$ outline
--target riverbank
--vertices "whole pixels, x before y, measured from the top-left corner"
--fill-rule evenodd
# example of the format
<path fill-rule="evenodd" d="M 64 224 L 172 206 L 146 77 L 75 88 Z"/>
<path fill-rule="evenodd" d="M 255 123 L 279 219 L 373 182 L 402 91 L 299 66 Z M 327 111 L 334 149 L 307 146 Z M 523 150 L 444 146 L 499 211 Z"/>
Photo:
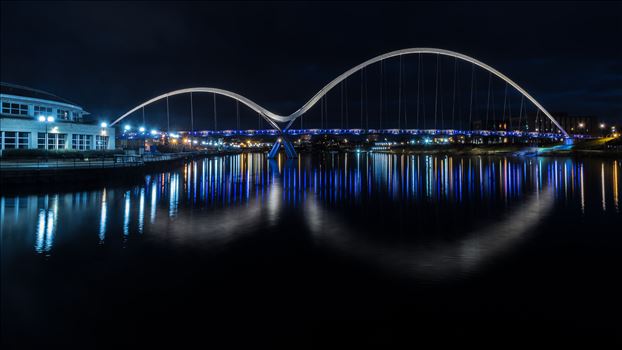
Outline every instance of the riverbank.
<path fill-rule="evenodd" d="M 37 190 L 44 187 L 57 186 L 81 188 L 90 185 L 134 183 L 147 173 L 157 171 L 164 171 L 178 166 L 191 159 L 234 153 L 230 152 L 224 153 L 210 152 L 186 152 L 182 153 L 150 155 L 117 155 L 96 158 L 72 159 L 42 159 L 38 158 L 26 159 L 1 159 L 0 164 L 0 193 L 8 193 L 18 191 L 23 192 L 23 185 Z"/>
<path fill-rule="evenodd" d="M 502 146 L 494 145 L 481 145 L 473 146 L 469 145 L 427 146 L 420 146 L 399 148 L 381 151 L 374 151 L 374 153 L 403 154 L 412 154 L 419 155 L 423 154 L 438 155 L 465 156 L 516 156 L 539 157 L 564 157 L 583 158 L 581 157 L 597 158 L 618 159 L 622 158 L 622 150 L 607 149 L 594 147 L 591 145 L 579 145 L 572 147 L 563 145 L 548 147 L 528 147 L 517 145 L 507 145 Z"/>

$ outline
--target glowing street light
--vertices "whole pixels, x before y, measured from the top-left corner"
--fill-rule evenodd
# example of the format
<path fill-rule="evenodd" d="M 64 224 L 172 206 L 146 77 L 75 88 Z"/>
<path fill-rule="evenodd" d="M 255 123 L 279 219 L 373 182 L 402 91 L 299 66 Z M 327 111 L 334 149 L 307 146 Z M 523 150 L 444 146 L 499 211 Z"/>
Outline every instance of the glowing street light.
<path fill-rule="evenodd" d="M 145 132 L 145 128 L 144 127 L 140 127 L 139 130 L 139 132 L 142 132 L 140 133 Z"/>
<path fill-rule="evenodd" d="M 46 121 L 46 117 L 42 115 L 41 114 L 38 118 L 39 123 L 40 122 L 44 122 Z"/>
<path fill-rule="evenodd" d="M 582 128 L 586 125 L 584 123 L 580 122 L 578 125 L 579 128 Z"/>
<path fill-rule="evenodd" d="M 601 129 L 603 129 L 607 126 L 603 123 L 601 123 L 600 126 Z"/>
<path fill-rule="evenodd" d="M 125 131 L 130 131 L 131 130 L 131 126 L 129 125 L 125 125 L 124 128 Z"/>
<path fill-rule="evenodd" d="M 48 116 L 47 118 L 47 122 L 50 123 L 54 122 L 55 118 L 52 116 Z"/>
<path fill-rule="evenodd" d="M 158 133 L 158 131 L 154 129 L 150 131 L 151 135 L 157 135 Z"/>
<path fill-rule="evenodd" d="M 100 124 L 101 128 L 105 128 L 109 125 L 105 122 L 101 122 Z"/>

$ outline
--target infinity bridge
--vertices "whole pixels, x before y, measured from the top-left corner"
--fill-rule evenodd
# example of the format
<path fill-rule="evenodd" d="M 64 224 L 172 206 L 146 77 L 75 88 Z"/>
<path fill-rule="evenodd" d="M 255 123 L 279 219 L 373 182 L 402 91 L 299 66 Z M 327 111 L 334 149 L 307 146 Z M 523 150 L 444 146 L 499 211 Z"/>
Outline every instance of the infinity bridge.
<path fill-rule="evenodd" d="M 254 111 L 275 130 L 269 134 L 282 136 L 275 144 L 269 154 L 270 158 L 276 156 L 282 143 L 288 157 L 296 157 L 295 149 L 286 136 L 294 134 L 318 134 L 365 133 L 370 132 L 395 134 L 426 135 L 442 134 L 447 135 L 521 136 L 563 138 L 568 143 L 572 143 L 572 138 L 554 117 L 533 97 L 515 82 L 500 72 L 475 58 L 453 51 L 435 48 L 410 48 L 390 52 L 370 59 L 344 72 L 326 85 L 296 111 L 288 115 L 281 115 L 274 113 L 248 98 L 231 91 L 209 87 L 196 87 L 172 91 L 153 98 L 138 105 L 116 119 L 110 124 L 113 126 L 140 109 L 144 110 L 146 106 L 165 99 L 167 103 L 167 132 L 170 124 L 168 97 L 190 93 L 191 107 L 191 123 L 194 124 L 192 102 L 192 93 L 208 93 L 214 95 L 214 130 L 202 133 L 216 135 L 242 133 L 239 127 L 235 130 L 216 130 L 216 95 L 224 96 L 236 101 L 239 124 L 239 103 Z M 367 67 L 380 62 L 380 126 L 382 126 L 384 81 L 382 76 L 384 66 L 382 61 L 399 56 L 399 92 L 398 129 L 375 128 L 363 128 L 363 107 L 364 99 L 367 95 Z M 423 112 L 425 116 L 425 82 L 423 82 L 421 54 L 436 55 L 436 79 L 434 105 L 434 128 L 413 129 L 401 128 L 402 114 L 406 123 L 406 107 L 402 104 L 403 73 L 402 56 L 409 55 L 420 55 L 417 67 L 417 124 L 419 123 L 420 97 L 423 93 Z M 472 64 L 469 121 L 472 130 L 468 131 L 444 128 L 442 94 L 439 108 L 439 86 L 443 82 L 439 78 L 440 71 L 439 60 L 441 56 L 454 58 L 452 122 L 455 114 L 458 60 Z M 473 109 L 475 77 L 474 70 L 476 66 L 489 73 L 488 86 L 486 121 L 484 128 L 488 126 L 491 94 L 491 79 L 493 75 L 505 82 L 505 90 L 503 108 L 504 130 L 473 130 Z M 360 108 L 361 120 L 361 128 L 356 129 L 350 128 L 331 129 L 322 127 L 326 120 L 323 114 L 328 114 L 328 93 L 339 85 L 341 89 L 341 121 L 343 127 L 344 103 L 343 98 L 344 85 L 347 93 L 347 78 L 360 72 L 361 90 Z M 521 94 L 518 128 L 514 130 L 507 130 L 507 119 L 512 125 L 511 106 L 509 106 L 510 116 L 506 119 L 506 107 L 508 99 L 508 85 Z M 536 125 L 542 125 L 543 119 L 538 120 L 540 112 L 547 118 L 551 127 L 547 130 L 529 130 L 527 118 L 525 114 L 525 126 L 522 125 L 523 112 L 527 113 L 527 107 L 523 108 L 525 98 L 537 108 Z M 321 128 L 302 129 L 302 117 L 319 103 L 321 111 Z M 300 120 L 301 128 L 297 130 L 290 129 L 296 120 Z M 492 94 L 493 122 L 495 122 L 494 91 Z M 439 111 L 441 128 L 437 129 Z M 346 121 L 348 107 L 346 103 Z M 426 119 L 424 117 L 423 122 L 425 128 Z"/>

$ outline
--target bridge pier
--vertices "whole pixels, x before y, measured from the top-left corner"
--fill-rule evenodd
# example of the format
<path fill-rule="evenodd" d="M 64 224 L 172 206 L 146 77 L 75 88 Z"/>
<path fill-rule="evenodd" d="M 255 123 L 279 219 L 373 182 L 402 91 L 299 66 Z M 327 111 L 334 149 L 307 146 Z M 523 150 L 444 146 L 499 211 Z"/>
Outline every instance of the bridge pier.
<path fill-rule="evenodd" d="M 280 149 L 281 144 L 282 144 L 285 150 L 286 155 L 288 159 L 292 159 L 297 157 L 297 154 L 291 142 L 284 137 L 282 135 L 275 143 L 272 148 L 268 154 L 268 159 L 272 159 L 276 158 Z"/>

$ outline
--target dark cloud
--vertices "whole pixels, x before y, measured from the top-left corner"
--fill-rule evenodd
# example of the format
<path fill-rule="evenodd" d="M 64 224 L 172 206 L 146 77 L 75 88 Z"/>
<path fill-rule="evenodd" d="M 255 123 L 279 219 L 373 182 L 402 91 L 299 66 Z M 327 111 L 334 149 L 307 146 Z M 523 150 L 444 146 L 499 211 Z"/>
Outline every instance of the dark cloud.
<path fill-rule="evenodd" d="M 368 3 L 271 3 L 215 3 L 181 2 L 159 3 L 140 2 L 64 3 L 2 2 L 0 18 L 1 80 L 44 89 L 80 103 L 96 115 L 116 116 L 146 98 L 173 89 L 198 85 L 219 87 L 236 91 L 278 112 L 290 113 L 331 79 L 350 67 L 378 54 L 399 48 L 427 46 L 451 49 L 476 57 L 506 73 L 533 93 L 551 110 L 599 115 L 611 119 L 620 118 L 619 85 L 622 74 L 622 3 L 571 2 L 481 3 L 448 2 L 444 3 Z M 584 98 L 566 98 L 578 95 Z"/>

